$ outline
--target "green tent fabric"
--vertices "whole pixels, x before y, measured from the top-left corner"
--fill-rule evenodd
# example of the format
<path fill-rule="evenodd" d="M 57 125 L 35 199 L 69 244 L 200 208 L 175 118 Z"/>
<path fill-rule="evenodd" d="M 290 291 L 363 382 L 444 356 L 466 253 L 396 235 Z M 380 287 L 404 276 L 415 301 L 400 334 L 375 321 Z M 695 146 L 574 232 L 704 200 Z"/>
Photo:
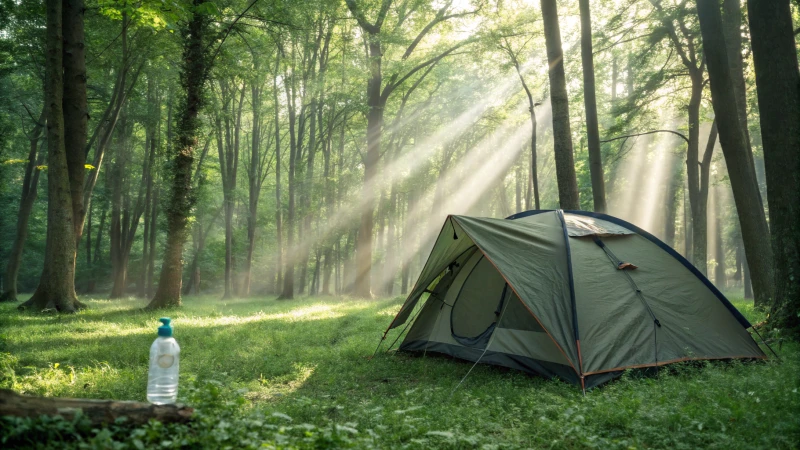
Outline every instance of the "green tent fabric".
<path fill-rule="evenodd" d="M 751 325 L 701 273 L 675 251 L 642 229 L 612 216 L 584 211 L 528 211 L 503 219 L 448 216 L 415 285 L 387 331 L 409 322 L 407 334 L 399 347 L 401 351 L 437 352 L 468 360 L 514 368 L 549 377 L 558 377 L 589 389 L 620 375 L 624 369 L 660 366 L 674 362 L 703 359 L 766 358 L 747 330 Z"/>

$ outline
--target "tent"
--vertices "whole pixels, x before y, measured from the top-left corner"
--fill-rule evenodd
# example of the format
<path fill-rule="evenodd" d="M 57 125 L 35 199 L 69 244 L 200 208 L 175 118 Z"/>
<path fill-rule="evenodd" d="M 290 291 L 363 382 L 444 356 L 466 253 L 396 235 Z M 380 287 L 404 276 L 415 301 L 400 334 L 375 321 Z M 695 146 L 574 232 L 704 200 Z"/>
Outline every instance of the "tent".
<path fill-rule="evenodd" d="M 460 359 L 509 367 L 549 377 L 556 377 L 589 388 L 613 379 L 629 368 L 656 367 L 680 361 L 722 359 L 757 359 L 766 357 L 747 330 L 752 325 L 705 276 L 674 250 L 649 233 L 629 223 L 609 215 L 579 211 L 534 211 L 516 214 L 506 219 L 448 216 L 413 290 L 384 334 L 408 321 L 407 332 L 399 351 L 444 353 Z"/>

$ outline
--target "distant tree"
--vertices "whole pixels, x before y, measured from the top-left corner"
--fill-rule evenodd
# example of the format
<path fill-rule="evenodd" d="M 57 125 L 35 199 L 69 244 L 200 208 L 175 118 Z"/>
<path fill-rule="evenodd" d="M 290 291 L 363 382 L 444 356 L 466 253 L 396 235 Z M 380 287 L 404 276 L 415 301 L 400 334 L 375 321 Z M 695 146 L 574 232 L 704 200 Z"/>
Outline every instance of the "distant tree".
<path fill-rule="evenodd" d="M 365 40 L 369 61 L 369 77 L 367 81 L 367 149 L 363 159 L 364 167 L 364 182 L 361 196 L 364 203 L 361 209 L 356 255 L 356 279 L 354 295 L 365 298 L 372 296 L 371 285 L 372 249 L 374 217 L 376 203 L 375 186 L 378 174 L 378 165 L 381 155 L 381 141 L 384 123 L 384 111 L 387 101 L 395 90 L 417 72 L 446 57 L 468 42 L 464 41 L 433 56 L 405 71 L 392 72 L 384 86 L 383 62 L 385 47 L 383 29 L 385 21 L 392 5 L 393 0 L 382 0 L 374 21 L 368 21 L 363 3 L 355 0 L 346 0 L 346 4 L 365 35 Z M 454 13 L 450 11 L 452 1 L 447 1 L 426 24 L 406 48 L 401 59 L 406 60 L 415 50 L 425 37 L 440 24 L 454 18 L 474 13 L 475 12 Z M 401 25 L 413 11 L 408 9 L 418 9 L 422 4 L 416 3 L 411 7 L 403 4 L 397 26 Z"/>
<path fill-rule="evenodd" d="M 184 30 L 183 56 L 181 71 L 181 84 L 184 90 L 180 99 L 174 142 L 168 143 L 173 147 L 172 158 L 170 195 L 166 212 L 168 230 L 166 246 L 157 291 L 147 307 L 151 309 L 181 305 L 181 290 L 183 263 L 183 247 L 185 242 L 188 218 L 192 204 L 191 193 L 191 181 L 194 153 L 198 143 L 198 132 L 200 125 L 199 112 L 203 105 L 205 86 L 211 64 L 208 45 L 210 17 L 199 10 L 202 0 L 194 0 L 191 16 Z"/>
<path fill-rule="evenodd" d="M 579 194 L 575 172 L 572 141 L 569 112 L 569 101 L 566 84 L 561 37 L 556 0 L 541 0 L 541 5 L 549 67 L 550 93 L 552 111 L 556 174 L 560 209 L 575 210 L 580 209 Z"/>
<path fill-rule="evenodd" d="M 17 301 L 17 282 L 25 243 L 28 233 L 28 224 L 35 201 L 38 195 L 38 184 L 41 172 L 39 167 L 43 165 L 46 154 L 45 148 L 40 150 L 40 138 L 45 127 L 47 108 L 44 106 L 29 135 L 30 148 L 25 168 L 25 174 L 22 182 L 21 195 L 17 212 L 17 220 L 16 233 L 10 251 L 6 268 L 2 295 L 0 295 L 0 302 L 11 301 Z"/>
<path fill-rule="evenodd" d="M 525 47 L 515 50 L 510 43 L 508 38 L 503 37 L 498 47 L 506 53 L 515 69 L 527 98 L 531 124 L 530 155 L 531 159 L 530 172 L 530 178 L 527 184 L 526 203 L 526 209 L 540 209 L 540 193 L 538 176 L 537 157 L 537 121 L 535 108 L 541 103 L 536 101 L 535 102 L 531 89 L 525 79 L 522 70 L 518 55 Z"/>
<path fill-rule="evenodd" d="M 587 135 L 589 158 L 594 210 L 602 213 L 606 212 L 605 186 L 602 156 L 600 146 L 599 128 L 595 88 L 595 75 L 592 46 L 592 36 L 591 13 L 589 0 L 579 0 L 581 27 L 581 51 L 582 61 Z"/>

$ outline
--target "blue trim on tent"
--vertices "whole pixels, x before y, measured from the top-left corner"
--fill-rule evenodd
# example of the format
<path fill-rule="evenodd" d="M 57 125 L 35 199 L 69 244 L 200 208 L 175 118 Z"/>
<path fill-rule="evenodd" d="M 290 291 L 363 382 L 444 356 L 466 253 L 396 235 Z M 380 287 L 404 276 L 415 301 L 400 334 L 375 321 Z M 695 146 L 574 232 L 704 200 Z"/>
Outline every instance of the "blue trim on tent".
<path fill-rule="evenodd" d="M 525 211 L 518 213 L 514 214 L 505 218 L 507 220 L 512 220 L 521 218 L 535 215 L 548 212 L 552 212 L 556 210 L 527 210 L 529 211 Z"/>
<path fill-rule="evenodd" d="M 731 313 L 744 328 L 749 328 L 753 326 L 708 279 L 694 266 L 685 258 L 672 248 L 659 239 L 648 232 L 626 221 L 606 214 L 586 211 L 566 210 L 565 213 L 585 216 L 603 220 L 610 222 L 628 229 L 636 233 L 652 242 L 679 261 L 707 287 L 711 290 L 720 301 Z M 507 219 L 511 220 L 534 215 L 550 211 L 548 210 L 532 210 L 518 213 L 508 217 Z"/>
<path fill-rule="evenodd" d="M 572 308 L 572 317 L 574 336 L 576 341 L 580 341 L 578 325 L 576 299 L 575 294 L 573 270 L 572 271 L 571 251 L 568 232 L 562 210 L 558 210 L 557 213 L 559 219 L 562 225 L 568 268 L 568 279 L 570 296 Z"/>

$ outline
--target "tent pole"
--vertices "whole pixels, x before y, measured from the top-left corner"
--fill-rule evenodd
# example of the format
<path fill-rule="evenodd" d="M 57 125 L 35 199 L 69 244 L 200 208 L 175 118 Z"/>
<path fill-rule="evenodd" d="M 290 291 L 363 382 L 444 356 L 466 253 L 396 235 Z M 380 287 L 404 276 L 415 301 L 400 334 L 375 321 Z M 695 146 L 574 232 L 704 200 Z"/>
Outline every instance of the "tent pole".
<path fill-rule="evenodd" d="M 424 307 L 424 303 L 411 318 L 412 319 L 408 320 L 406 325 L 403 329 L 398 335 L 389 347 L 388 347 L 386 352 L 388 353 L 394 345 L 406 331 L 414 321 L 416 317 Z M 385 334 L 384 337 L 385 339 Z"/>
<path fill-rule="evenodd" d="M 759 337 L 764 344 L 772 353 L 778 360 L 778 361 L 782 361 L 781 359 L 768 343 L 767 343 L 758 331 L 754 325 L 752 328 Z"/>
<path fill-rule="evenodd" d="M 374 358 L 378 351 L 381 345 L 384 341 L 386 337 L 386 333 L 384 333 L 379 342 L 378 345 L 372 355 L 368 359 L 368 361 L 370 361 Z"/>

